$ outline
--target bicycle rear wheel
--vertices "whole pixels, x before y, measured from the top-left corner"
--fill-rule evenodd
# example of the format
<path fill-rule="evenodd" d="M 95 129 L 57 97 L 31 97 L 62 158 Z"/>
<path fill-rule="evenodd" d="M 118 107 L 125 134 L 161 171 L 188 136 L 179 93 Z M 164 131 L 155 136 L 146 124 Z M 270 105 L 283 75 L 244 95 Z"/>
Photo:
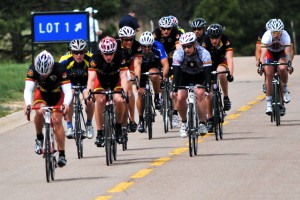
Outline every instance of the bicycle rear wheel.
<path fill-rule="evenodd" d="M 106 160 L 106 165 L 108 166 L 112 164 L 112 150 L 111 146 L 112 148 L 111 141 L 111 128 L 113 127 L 110 127 L 110 117 L 108 111 L 105 111 L 104 118 L 104 124 L 105 140 L 105 144 Z"/>
<path fill-rule="evenodd" d="M 45 124 L 45 145 L 44 152 L 45 164 L 46 174 L 46 178 L 47 182 L 50 182 L 51 170 L 51 148 L 50 144 L 51 146 L 50 137 L 50 124 Z"/>

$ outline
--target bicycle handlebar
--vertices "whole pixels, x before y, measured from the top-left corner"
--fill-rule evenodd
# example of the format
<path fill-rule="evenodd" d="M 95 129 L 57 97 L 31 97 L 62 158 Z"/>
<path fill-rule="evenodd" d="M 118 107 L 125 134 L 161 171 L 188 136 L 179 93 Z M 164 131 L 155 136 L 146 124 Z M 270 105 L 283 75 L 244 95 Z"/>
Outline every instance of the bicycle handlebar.
<path fill-rule="evenodd" d="M 230 71 L 228 69 L 224 71 L 212 71 L 211 74 L 215 75 L 224 73 L 229 74 L 230 74 Z"/>
<path fill-rule="evenodd" d="M 90 100 L 94 94 L 103 94 L 108 95 L 117 94 L 117 93 L 121 94 L 121 97 L 126 100 L 126 104 L 127 103 L 129 102 L 129 98 L 127 94 L 126 96 L 123 89 L 118 91 L 110 90 L 109 88 L 109 90 L 93 91 L 90 90 L 88 96 L 87 100 L 88 99 Z"/>
<path fill-rule="evenodd" d="M 63 111 L 65 109 L 64 105 L 58 106 L 32 106 L 28 105 L 27 108 L 26 113 L 28 122 L 29 120 L 30 122 L 30 116 L 31 110 L 40 110 L 38 109 L 45 110 L 50 110 L 57 109 Z"/>

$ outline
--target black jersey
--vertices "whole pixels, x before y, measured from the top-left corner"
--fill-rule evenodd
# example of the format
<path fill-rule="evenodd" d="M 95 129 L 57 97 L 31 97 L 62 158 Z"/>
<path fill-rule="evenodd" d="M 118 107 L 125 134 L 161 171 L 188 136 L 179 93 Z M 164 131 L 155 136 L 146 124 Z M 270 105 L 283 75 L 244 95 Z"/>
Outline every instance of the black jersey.
<path fill-rule="evenodd" d="M 123 52 L 119 50 L 117 50 L 111 63 L 107 63 L 101 54 L 101 53 L 102 52 L 98 51 L 94 54 L 93 55 L 91 59 L 90 65 L 88 69 L 88 70 L 95 71 L 96 71 L 100 82 L 101 80 L 101 78 L 106 77 L 111 77 L 109 78 L 115 77 L 119 78 L 119 72 L 122 70 L 126 70 L 128 69 Z"/>
<path fill-rule="evenodd" d="M 61 63 L 66 69 L 72 85 L 78 85 L 85 86 L 87 85 L 88 73 L 88 68 L 91 60 L 92 54 L 88 52 L 84 54 L 84 57 L 82 62 L 81 63 L 77 63 L 70 52 L 60 58 L 59 63 Z"/>
<path fill-rule="evenodd" d="M 33 81 L 37 84 L 37 88 L 43 93 L 54 93 L 61 92 L 61 85 L 65 84 L 70 83 L 65 67 L 60 64 L 61 63 L 55 62 L 52 70 L 50 74 L 46 77 L 42 76 L 36 71 L 34 66 L 32 65 L 29 67 L 26 80 L 29 81 Z"/>
<path fill-rule="evenodd" d="M 128 67 L 130 63 L 133 58 L 134 57 L 136 56 L 137 57 L 142 55 L 142 50 L 141 45 L 138 41 L 134 40 L 133 39 L 133 43 L 131 49 L 125 49 L 122 44 L 122 41 L 119 39 L 115 40 L 117 41 L 118 50 L 122 51 L 124 53 L 126 61 L 128 65 Z"/>
<path fill-rule="evenodd" d="M 147 54 L 143 53 L 142 55 L 142 59 L 141 68 L 142 73 L 145 72 L 149 71 L 152 68 L 156 68 L 160 69 L 161 64 L 161 60 L 159 56 L 160 55 L 157 55 L 153 52 L 151 50 L 151 52 Z"/>
<path fill-rule="evenodd" d="M 180 34 L 178 30 L 178 29 L 173 28 L 171 31 L 170 35 L 167 37 L 163 37 L 159 28 L 158 28 L 153 31 L 153 35 L 156 41 L 158 41 L 162 43 L 167 54 L 168 54 L 168 58 L 172 58 L 174 51 L 176 48 L 176 44 L 179 44 L 179 40 Z"/>
<path fill-rule="evenodd" d="M 213 66 L 215 66 L 219 64 L 225 60 L 226 58 L 226 52 L 229 51 L 233 51 L 232 44 L 231 42 L 226 35 L 222 34 L 221 38 L 217 47 L 216 49 L 211 43 L 209 37 L 205 38 L 205 40 L 202 44 L 202 46 L 208 50 L 211 55 Z"/>

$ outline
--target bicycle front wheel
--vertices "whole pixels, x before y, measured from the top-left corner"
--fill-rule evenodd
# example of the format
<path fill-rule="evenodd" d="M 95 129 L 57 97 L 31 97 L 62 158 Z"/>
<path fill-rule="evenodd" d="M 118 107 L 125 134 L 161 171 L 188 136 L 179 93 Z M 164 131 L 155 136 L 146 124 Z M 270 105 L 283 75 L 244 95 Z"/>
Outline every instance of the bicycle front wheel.
<path fill-rule="evenodd" d="M 212 102 L 213 113 L 214 129 L 215 134 L 215 138 L 218 142 L 219 128 L 219 114 L 220 116 L 219 109 L 218 104 L 219 104 L 218 100 L 218 96 L 215 92 L 213 95 L 213 104 Z"/>
<path fill-rule="evenodd" d="M 193 155 L 195 143 L 194 144 L 195 140 L 194 142 L 193 132 L 195 131 L 194 126 L 194 115 L 193 104 L 189 103 L 188 106 L 188 117 L 187 121 L 188 127 L 189 146 L 189 154 L 191 158 Z"/>
<path fill-rule="evenodd" d="M 46 178 L 47 182 L 50 182 L 51 170 L 51 150 L 50 133 L 50 124 L 45 124 L 45 145 L 44 152 L 45 164 L 46 174 Z"/>
<path fill-rule="evenodd" d="M 224 113 L 222 104 L 221 95 L 218 95 L 218 105 L 219 117 L 218 128 L 219 136 L 222 141 L 223 138 L 223 127 L 224 117 Z"/>
<path fill-rule="evenodd" d="M 280 111 L 279 104 L 280 106 L 279 92 L 280 92 L 279 88 L 279 84 L 275 83 L 274 86 L 274 101 L 273 99 L 274 103 L 273 101 L 274 107 L 274 112 L 273 110 L 274 114 L 276 123 L 276 126 L 279 126 L 280 124 Z"/>
<path fill-rule="evenodd" d="M 162 111 L 163 115 L 164 129 L 165 134 L 166 133 L 168 132 L 169 124 L 168 125 L 169 121 L 169 117 L 168 112 L 169 105 L 168 96 L 168 92 L 166 88 L 166 85 L 163 92 L 163 113 Z"/>
<path fill-rule="evenodd" d="M 75 130 L 74 128 L 75 135 L 74 133 L 75 137 L 75 140 L 77 148 L 77 153 L 78 159 L 81 159 L 83 155 L 83 145 L 82 136 L 83 132 L 81 128 L 81 121 L 80 112 L 77 110 L 75 110 Z"/>
<path fill-rule="evenodd" d="M 152 138 L 152 107 L 151 109 L 152 105 L 151 93 L 147 92 L 146 91 L 145 102 L 145 118 L 146 126 L 148 134 L 148 137 L 150 141 Z"/>
<path fill-rule="evenodd" d="M 106 165 L 108 166 L 112 164 L 112 150 L 111 146 L 112 148 L 111 141 L 111 128 L 113 127 L 110 127 L 110 117 L 108 112 L 106 111 L 104 115 L 104 124 L 105 140 L 105 144 L 106 160 Z"/>

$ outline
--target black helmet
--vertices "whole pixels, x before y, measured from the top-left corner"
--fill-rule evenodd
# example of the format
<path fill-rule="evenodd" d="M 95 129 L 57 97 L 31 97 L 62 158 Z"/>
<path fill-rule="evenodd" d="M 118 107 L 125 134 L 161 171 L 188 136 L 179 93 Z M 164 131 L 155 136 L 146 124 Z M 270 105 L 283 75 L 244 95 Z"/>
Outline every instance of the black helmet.
<path fill-rule="evenodd" d="M 209 36 L 218 37 L 223 34 L 223 29 L 221 25 L 216 23 L 214 24 L 212 24 L 208 27 L 207 32 Z"/>

